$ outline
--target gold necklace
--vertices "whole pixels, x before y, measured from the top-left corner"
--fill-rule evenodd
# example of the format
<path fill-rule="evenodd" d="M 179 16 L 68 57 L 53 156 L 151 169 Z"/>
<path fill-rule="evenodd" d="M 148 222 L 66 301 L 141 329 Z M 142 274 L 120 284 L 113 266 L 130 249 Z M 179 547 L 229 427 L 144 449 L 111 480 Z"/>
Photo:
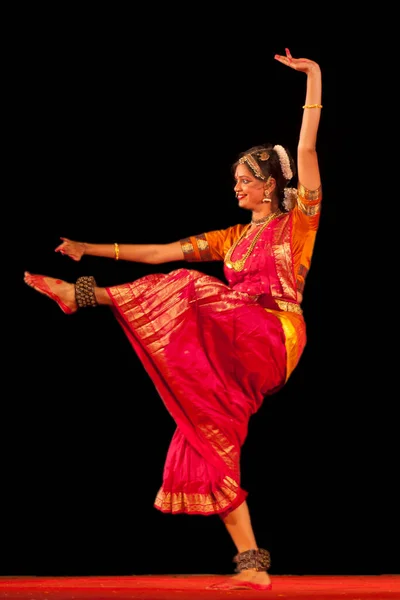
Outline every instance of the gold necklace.
<path fill-rule="evenodd" d="M 264 230 L 272 220 L 283 213 L 279 209 L 273 213 L 270 213 L 267 220 L 257 232 L 247 251 L 241 259 L 235 261 L 231 261 L 230 258 L 235 249 L 240 242 L 244 237 L 248 229 L 248 226 L 241 235 L 236 241 L 229 249 L 227 253 L 224 261 L 227 267 L 228 268 L 232 268 L 238 272 L 243 270 L 246 261 L 252 252 L 259 238 Z"/>
<path fill-rule="evenodd" d="M 258 226 L 266 222 L 269 218 L 271 213 L 260 219 L 251 219 L 251 224 Z"/>

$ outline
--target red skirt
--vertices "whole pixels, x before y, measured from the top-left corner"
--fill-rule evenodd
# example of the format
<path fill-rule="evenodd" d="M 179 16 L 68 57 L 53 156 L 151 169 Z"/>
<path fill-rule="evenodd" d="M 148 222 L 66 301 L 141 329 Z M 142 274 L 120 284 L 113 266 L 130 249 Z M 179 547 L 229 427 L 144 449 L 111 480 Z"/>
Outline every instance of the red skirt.
<path fill-rule="evenodd" d="M 285 335 L 279 318 L 264 309 L 247 295 L 233 290 L 222 281 L 194 270 L 178 269 L 168 274 L 154 274 L 143 277 L 134 282 L 107 288 L 117 318 L 177 426 L 166 457 L 162 484 L 155 501 L 155 507 L 163 512 L 209 515 L 214 514 L 225 515 L 243 502 L 248 493 L 240 487 L 240 452 L 247 435 L 249 418 L 259 409 L 265 396 L 278 390 L 285 383 L 286 369 Z"/>

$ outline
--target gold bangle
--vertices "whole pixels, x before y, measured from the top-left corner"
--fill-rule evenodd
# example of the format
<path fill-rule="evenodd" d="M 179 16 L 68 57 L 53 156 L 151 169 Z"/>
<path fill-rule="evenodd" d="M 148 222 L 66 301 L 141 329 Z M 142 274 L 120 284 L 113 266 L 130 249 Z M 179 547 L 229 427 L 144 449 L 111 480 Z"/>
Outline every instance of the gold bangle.
<path fill-rule="evenodd" d="M 119 260 L 119 247 L 118 243 L 114 243 L 114 250 L 115 256 L 115 260 Z"/>
<path fill-rule="evenodd" d="M 303 109 L 307 108 L 305 109 L 312 108 L 322 108 L 322 105 L 320 104 L 313 104 L 307 105 L 307 104 L 302 107 Z"/>

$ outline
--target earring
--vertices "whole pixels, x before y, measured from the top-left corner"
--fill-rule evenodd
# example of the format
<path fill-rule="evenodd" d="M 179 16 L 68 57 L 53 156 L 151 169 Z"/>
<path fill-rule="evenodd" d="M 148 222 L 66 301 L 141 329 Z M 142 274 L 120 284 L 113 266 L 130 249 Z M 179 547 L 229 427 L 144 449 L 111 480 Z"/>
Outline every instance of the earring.
<path fill-rule="evenodd" d="M 264 203 L 268 203 L 271 202 L 271 198 L 268 197 L 267 194 L 269 192 L 265 191 L 266 196 L 262 199 L 263 204 Z"/>

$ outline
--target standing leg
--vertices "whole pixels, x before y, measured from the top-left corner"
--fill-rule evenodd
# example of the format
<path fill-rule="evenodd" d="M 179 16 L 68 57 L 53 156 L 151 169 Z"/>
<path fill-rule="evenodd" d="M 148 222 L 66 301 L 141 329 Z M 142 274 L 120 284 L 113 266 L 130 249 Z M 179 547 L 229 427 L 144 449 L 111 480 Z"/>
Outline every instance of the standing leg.
<path fill-rule="evenodd" d="M 269 565 L 269 558 L 267 559 L 268 554 L 263 550 L 259 549 L 257 544 L 252 526 L 247 502 L 245 501 L 238 507 L 228 514 L 223 520 L 227 530 L 231 537 L 236 547 L 238 554 L 235 558 L 238 565 L 238 569 L 242 569 L 239 573 L 231 578 L 231 582 L 220 584 L 212 587 L 223 589 L 230 589 L 226 586 L 232 585 L 233 586 L 238 585 L 242 582 L 246 582 L 251 585 L 254 589 L 267 589 L 270 584 L 270 579 L 266 569 Z"/>
<path fill-rule="evenodd" d="M 245 501 L 238 507 L 228 514 L 223 520 L 226 527 L 237 549 L 237 552 L 240 553 L 250 549 L 256 549 L 258 548 L 252 526 L 247 502 Z"/>

